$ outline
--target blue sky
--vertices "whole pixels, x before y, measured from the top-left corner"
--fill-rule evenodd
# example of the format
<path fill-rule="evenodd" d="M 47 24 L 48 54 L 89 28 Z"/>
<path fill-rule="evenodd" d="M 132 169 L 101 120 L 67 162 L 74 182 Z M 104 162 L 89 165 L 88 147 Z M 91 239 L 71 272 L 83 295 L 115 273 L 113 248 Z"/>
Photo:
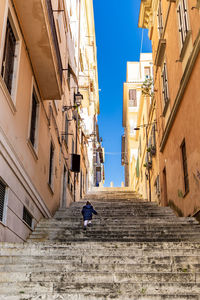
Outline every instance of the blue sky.
<path fill-rule="evenodd" d="M 124 181 L 124 169 L 121 165 L 121 137 L 124 131 L 122 125 L 123 84 L 126 80 L 126 67 L 127 61 L 138 61 L 140 56 L 142 29 L 138 28 L 138 21 L 140 4 L 140 0 L 93 0 L 94 6 L 96 37 L 97 48 L 98 70 L 100 94 L 100 113 L 98 120 L 100 135 L 103 139 L 103 145 L 105 149 L 105 186 L 109 186 L 112 180 L 115 186 L 121 186 L 121 182 Z M 142 52 L 151 52 L 151 44 L 148 38 L 147 31 L 144 29 L 144 34 Z"/>

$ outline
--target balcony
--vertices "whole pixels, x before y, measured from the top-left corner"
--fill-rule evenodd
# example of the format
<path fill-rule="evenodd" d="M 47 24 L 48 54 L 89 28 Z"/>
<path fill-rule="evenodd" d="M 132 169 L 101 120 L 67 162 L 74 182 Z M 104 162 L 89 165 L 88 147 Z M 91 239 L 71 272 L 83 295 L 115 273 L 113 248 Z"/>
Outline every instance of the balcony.
<path fill-rule="evenodd" d="M 49 99 L 61 99 L 62 91 L 62 65 L 59 47 L 53 15 L 51 0 L 30 0 L 26 1 L 18 0 L 13 0 L 16 11 L 22 30 L 29 55 L 41 96 L 43 100 Z"/>

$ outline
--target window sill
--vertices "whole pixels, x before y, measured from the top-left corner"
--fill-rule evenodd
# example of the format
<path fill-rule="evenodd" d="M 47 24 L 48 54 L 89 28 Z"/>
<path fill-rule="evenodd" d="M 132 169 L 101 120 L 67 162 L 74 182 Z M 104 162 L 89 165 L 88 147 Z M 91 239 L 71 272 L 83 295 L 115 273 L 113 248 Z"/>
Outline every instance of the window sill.
<path fill-rule="evenodd" d="M 166 47 L 166 39 L 164 39 L 160 38 L 158 44 L 156 56 L 155 61 L 155 65 L 157 66 L 161 66 L 162 62 L 163 61 Z"/>
<path fill-rule="evenodd" d="M 184 198 L 189 194 L 189 190 L 184 193 L 183 198 Z"/>
<path fill-rule="evenodd" d="M 163 117 L 165 117 L 169 104 L 169 98 L 167 102 L 165 102 L 164 108 L 162 113 Z"/>
<path fill-rule="evenodd" d="M 52 195 L 54 195 L 54 191 L 52 185 L 51 186 L 48 182 L 47 184 L 49 189 Z"/>
<path fill-rule="evenodd" d="M 5 223 L 6 222 L 0 221 L 0 225 L 5 226 L 3 227 L 7 227 Z"/>
<path fill-rule="evenodd" d="M 4 81 L 1 75 L 0 76 L 0 86 L 2 90 L 8 104 L 13 114 L 15 114 L 17 110 L 16 111 L 16 107 L 10 94 Z"/>
<path fill-rule="evenodd" d="M 28 138 L 27 144 L 33 156 L 36 161 L 38 160 L 38 156 L 36 150 L 33 146 L 30 140 Z"/>
<path fill-rule="evenodd" d="M 35 230 L 29 225 L 28 225 L 22 218 L 22 222 L 32 231 Z"/>
<path fill-rule="evenodd" d="M 188 47 L 191 35 L 191 29 L 187 34 L 183 45 L 181 51 L 179 60 L 182 62 L 184 58 L 185 52 L 186 54 L 187 47 Z"/>

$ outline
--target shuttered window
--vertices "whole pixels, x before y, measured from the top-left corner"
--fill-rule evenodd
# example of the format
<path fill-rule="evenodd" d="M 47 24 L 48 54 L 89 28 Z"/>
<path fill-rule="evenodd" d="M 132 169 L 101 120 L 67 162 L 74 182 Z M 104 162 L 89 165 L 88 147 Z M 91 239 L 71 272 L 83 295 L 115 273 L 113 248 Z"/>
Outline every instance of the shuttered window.
<path fill-rule="evenodd" d="M 37 122 L 38 106 L 38 102 L 35 90 L 33 90 L 32 99 L 32 107 L 31 118 L 30 135 L 30 140 L 34 148 L 36 145 L 36 132 Z"/>
<path fill-rule="evenodd" d="M 162 75 L 163 91 L 162 89 L 164 101 L 166 104 L 169 100 L 168 84 L 167 71 L 166 63 L 164 63 L 162 71 Z"/>
<path fill-rule="evenodd" d="M 5 199 L 6 189 L 6 185 L 0 181 L 0 219 L 1 223 L 3 221 L 4 213 Z"/>
<path fill-rule="evenodd" d="M 14 65 L 15 53 L 16 43 L 16 39 L 14 34 L 9 20 L 8 19 L 7 24 L 6 33 L 4 50 L 2 67 L 1 71 L 1 75 L 3 78 L 8 90 L 10 93 L 11 95 L 13 77 Z"/>
<path fill-rule="evenodd" d="M 26 208 L 25 206 L 23 209 L 23 219 L 31 228 L 32 226 L 32 216 Z"/>
<path fill-rule="evenodd" d="M 184 179 L 184 183 L 185 193 L 189 192 L 189 184 L 188 171 L 187 162 L 186 147 L 185 140 L 184 140 L 181 145 L 182 159 L 183 169 Z"/>
<path fill-rule="evenodd" d="M 136 89 L 130 89 L 129 92 L 129 107 L 137 107 L 137 102 L 136 93 Z"/>
<path fill-rule="evenodd" d="M 187 5 L 186 0 L 180 0 L 178 7 L 177 13 L 178 13 L 179 30 L 181 43 L 181 47 L 182 47 L 186 38 L 187 34 L 189 30 L 188 13 Z"/>
<path fill-rule="evenodd" d="M 157 16 L 158 18 L 158 26 L 159 38 L 161 38 L 163 31 L 163 20 L 162 9 L 161 0 L 159 1 L 158 12 Z"/>

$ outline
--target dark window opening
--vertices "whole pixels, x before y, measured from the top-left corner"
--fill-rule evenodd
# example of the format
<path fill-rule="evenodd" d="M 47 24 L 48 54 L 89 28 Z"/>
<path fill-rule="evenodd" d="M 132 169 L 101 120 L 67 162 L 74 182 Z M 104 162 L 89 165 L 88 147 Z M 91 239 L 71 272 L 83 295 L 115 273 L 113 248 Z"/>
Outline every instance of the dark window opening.
<path fill-rule="evenodd" d="M 33 220 L 32 216 L 26 208 L 24 206 L 23 211 L 23 219 L 31 228 L 32 226 L 32 218 Z"/>
<path fill-rule="evenodd" d="M 16 39 L 9 20 L 7 20 L 7 24 L 5 41 L 4 50 L 2 67 L 1 71 L 1 75 L 3 78 L 9 92 L 11 95 L 13 77 L 14 65 L 15 54 L 16 44 Z"/>
<path fill-rule="evenodd" d="M 184 183 L 185 193 L 189 192 L 189 184 L 188 171 L 187 162 L 186 147 L 185 140 L 184 140 L 181 146 L 182 158 L 183 169 L 184 179 Z"/>
<path fill-rule="evenodd" d="M 48 182 L 50 186 L 52 186 L 53 178 L 53 169 L 54 153 L 54 148 L 52 142 L 51 141 L 50 150 L 49 167 L 49 178 Z"/>
<path fill-rule="evenodd" d="M 6 189 L 6 185 L 2 182 L 0 180 L 0 221 L 3 221 L 4 213 L 5 199 Z"/>
<path fill-rule="evenodd" d="M 32 99 L 32 107 L 31 118 L 30 135 L 30 140 L 33 146 L 34 147 L 35 147 L 36 141 L 36 131 L 37 121 L 37 117 L 38 103 L 36 94 L 35 90 L 33 90 Z"/>

